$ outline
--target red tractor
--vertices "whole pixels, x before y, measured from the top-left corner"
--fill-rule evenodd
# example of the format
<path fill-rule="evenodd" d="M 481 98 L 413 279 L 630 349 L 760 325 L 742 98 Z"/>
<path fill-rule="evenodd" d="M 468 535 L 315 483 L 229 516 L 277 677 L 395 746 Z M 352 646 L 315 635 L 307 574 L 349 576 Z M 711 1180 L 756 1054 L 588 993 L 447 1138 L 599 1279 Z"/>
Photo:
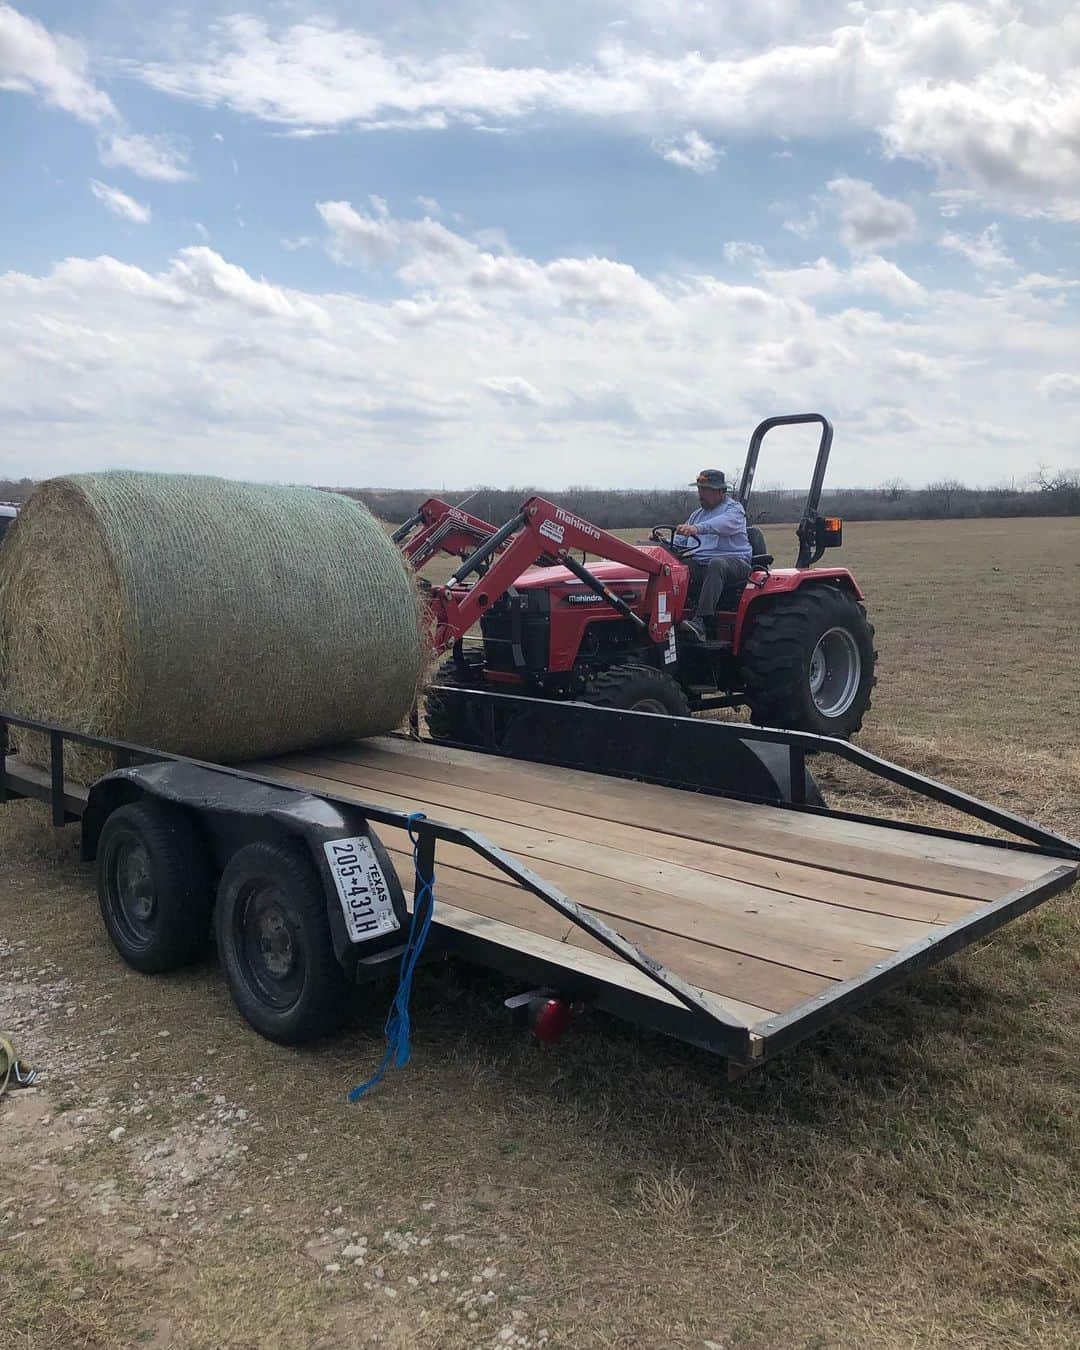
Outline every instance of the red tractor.
<path fill-rule="evenodd" d="M 500 529 L 438 499 L 430 499 L 393 536 L 417 569 L 440 551 L 463 559 L 445 585 L 429 587 L 436 650 L 453 652 L 438 670 L 434 684 L 586 702 L 614 708 L 680 715 L 703 709 L 748 704 L 754 723 L 846 737 L 858 730 L 871 699 L 876 652 L 860 589 L 847 568 L 813 566 L 842 540 L 842 521 L 820 515 L 818 509 L 833 432 L 825 416 L 809 413 L 768 418 L 753 433 L 736 494 L 747 511 L 760 447 L 768 430 L 781 425 L 820 423 L 821 435 L 813 477 L 797 530 L 798 554 L 793 568 L 775 567 L 759 528 L 749 528 L 754 567 L 746 585 L 724 592 L 710 639 L 702 642 L 682 622 L 694 615 L 695 592 L 688 563 L 698 542 L 676 546 L 674 526 L 654 526 L 649 542 L 632 545 L 540 497 L 529 498 Z M 478 743 L 480 711 L 463 699 L 441 700 L 435 688 L 428 695 L 426 710 L 432 736 L 468 744 Z M 478 623 L 481 642 L 463 641 Z"/>

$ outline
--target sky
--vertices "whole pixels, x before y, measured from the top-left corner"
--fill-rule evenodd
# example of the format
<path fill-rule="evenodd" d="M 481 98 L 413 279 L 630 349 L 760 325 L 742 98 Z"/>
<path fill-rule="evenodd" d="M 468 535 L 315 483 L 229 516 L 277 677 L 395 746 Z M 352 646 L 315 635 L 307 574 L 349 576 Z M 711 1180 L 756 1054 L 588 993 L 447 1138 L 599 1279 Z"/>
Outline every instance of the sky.
<path fill-rule="evenodd" d="M 738 470 L 752 426 L 775 412 L 824 411 L 837 428 L 829 482 L 846 487 L 955 478 L 974 484 L 1022 483 L 1037 467 L 1080 470 L 1080 8 L 1071 0 L 883 4 L 801 0 L 575 0 L 372 0 L 359 4 L 49 0 L 17 7 L 0 3 L 0 476 L 38 476 L 119 466 L 350 486 L 677 486 L 706 466 Z M 799 487 L 809 480 L 813 437 L 803 428 L 773 432 L 761 456 L 759 485 Z"/>

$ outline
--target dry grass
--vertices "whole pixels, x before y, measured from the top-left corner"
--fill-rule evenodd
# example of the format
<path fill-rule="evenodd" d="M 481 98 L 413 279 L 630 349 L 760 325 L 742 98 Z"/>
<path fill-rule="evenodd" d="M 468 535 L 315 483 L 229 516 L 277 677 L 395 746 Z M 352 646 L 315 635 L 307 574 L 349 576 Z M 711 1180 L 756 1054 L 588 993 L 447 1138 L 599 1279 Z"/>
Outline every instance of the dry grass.
<path fill-rule="evenodd" d="M 77 861 L 72 831 L 51 835 L 29 806 L 0 811 L 0 1009 L 31 1013 L 17 1037 L 49 1073 L 47 1127 L 0 1110 L 0 1132 L 17 1184 L 0 1187 L 0 1346 L 288 1347 L 525 1345 L 631 1347 L 1074 1347 L 1080 1325 L 1080 928 L 1074 895 L 1056 899 L 978 950 L 930 971 L 732 1087 L 710 1056 L 592 1015 L 554 1052 L 511 1034 L 498 1005 L 505 986 L 486 974 L 444 965 L 426 969 L 416 992 L 414 1061 L 357 1108 L 343 1097 L 379 1056 L 383 998 L 370 998 L 350 1033 L 306 1052 L 285 1051 L 256 1039 L 237 1018 L 212 964 L 167 979 L 143 980 L 118 964 L 97 919 L 90 875 Z M 851 527 L 846 554 L 869 593 L 882 648 L 881 681 L 866 745 L 1062 827 L 1075 817 L 1078 781 L 1076 628 L 1078 523 L 1023 522 Z M 165 1192 L 148 1154 L 215 1130 L 214 1115 L 238 1104 L 251 1114 L 233 1133 L 248 1151 L 227 1154 L 194 1185 Z M 320 1227 L 368 1236 L 371 1258 L 328 1275 L 343 1239 L 311 1249 Z M 908 810 L 840 777 L 829 786 L 846 801 Z M 128 1132 L 118 1145 L 107 1134 L 120 1121 Z"/>

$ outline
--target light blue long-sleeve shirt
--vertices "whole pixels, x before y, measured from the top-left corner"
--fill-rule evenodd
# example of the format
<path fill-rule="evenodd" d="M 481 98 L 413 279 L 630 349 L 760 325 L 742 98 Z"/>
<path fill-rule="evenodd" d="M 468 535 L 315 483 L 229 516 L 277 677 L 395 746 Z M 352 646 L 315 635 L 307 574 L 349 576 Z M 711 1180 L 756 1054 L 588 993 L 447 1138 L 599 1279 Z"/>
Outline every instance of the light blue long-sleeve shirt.
<path fill-rule="evenodd" d="M 712 508 L 700 507 L 692 513 L 686 523 L 694 526 L 699 530 L 700 546 L 689 554 L 687 560 L 704 562 L 719 557 L 739 557 L 750 563 L 752 556 L 752 549 L 748 538 L 745 513 L 742 504 L 731 496 Z M 689 538 L 676 534 L 675 543 L 686 546 Z"/>

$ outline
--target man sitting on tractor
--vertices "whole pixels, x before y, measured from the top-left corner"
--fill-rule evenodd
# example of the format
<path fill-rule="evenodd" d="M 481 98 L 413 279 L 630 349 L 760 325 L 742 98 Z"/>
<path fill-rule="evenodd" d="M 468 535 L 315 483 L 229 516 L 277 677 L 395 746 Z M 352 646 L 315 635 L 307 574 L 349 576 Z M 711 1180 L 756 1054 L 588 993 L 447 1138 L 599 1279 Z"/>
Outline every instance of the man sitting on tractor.
<path fill-rule="evenodd" d="M 708 641 L 707 621 L 715 615 L 720 598 L 726 587 L 744 584 L 750 575 L 752 554 L 744 508 L 737 499 L 729 496 L 723 470 L 703 469 L 695 480 L 700 507 L 691 514 L 687 522 L 677 527 L 674 541 L 676 546 L 694 550 L 685 555 L 694 583 L 700 586 L 695 618 L 684 625 L 699 641 Z M 689 541 L 700 541 L 695 549 Z"/>

